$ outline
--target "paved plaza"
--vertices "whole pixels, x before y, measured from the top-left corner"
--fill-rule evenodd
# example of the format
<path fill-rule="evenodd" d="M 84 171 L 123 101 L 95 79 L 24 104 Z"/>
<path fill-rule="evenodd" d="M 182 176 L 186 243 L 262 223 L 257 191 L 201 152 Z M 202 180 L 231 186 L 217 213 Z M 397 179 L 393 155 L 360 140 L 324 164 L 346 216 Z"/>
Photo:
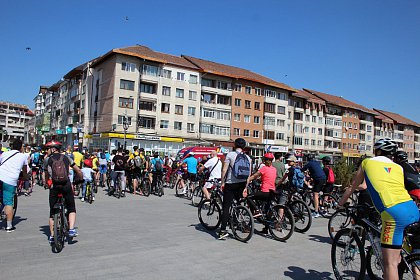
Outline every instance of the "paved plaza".
<path fill-rule="evenodd" d="M 99 190 L 96 201 L 91 205 L 77 201 L 77 225 L 79 233 L 73 244 L 67 244 L 61 253 L 53 253 L 47 241 L 49 233 L 48 226 L 48 192 L 37 186 L 31 197 L 19 197 L 18 213 L 15 221 L 17 230 L 11 233 L 0 230 L 0 257 L 1 279 L 195 279 L 334 279 L 330 261 L 330 242 L 327 231 L 327 219 L 315 219 L 311 229 L 305 234 L 295 233 L 285 244 L 257 234 L 246 244 L 231 238 L 224 241 L 217 241 L 215 232 L 207 232 L 200 226 L 197 216 L 197 208 L 190 205 L 190 201 L 175 197 L 173 190 L 165 189 L 166 195 L 160 198 L 156 196 L 144 197 L 130 195 L 119 200 L 113 197 L 108 197 L 102 189 Z"/>

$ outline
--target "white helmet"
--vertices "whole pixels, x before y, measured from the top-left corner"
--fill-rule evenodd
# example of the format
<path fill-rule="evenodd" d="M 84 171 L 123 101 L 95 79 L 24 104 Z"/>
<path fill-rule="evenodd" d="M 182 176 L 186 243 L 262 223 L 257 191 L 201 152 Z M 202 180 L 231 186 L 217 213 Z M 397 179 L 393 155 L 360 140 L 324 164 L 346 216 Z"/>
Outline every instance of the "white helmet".
<path fill-rule="evenodd" d="M 396 143 L 396 142 L 389 138 L 380 138 L 374 145 L 374 149 L 376 149 L 384 151 L 384 152 L 392 154 L 395 153 L 398 148 L 398 146 Z"/>

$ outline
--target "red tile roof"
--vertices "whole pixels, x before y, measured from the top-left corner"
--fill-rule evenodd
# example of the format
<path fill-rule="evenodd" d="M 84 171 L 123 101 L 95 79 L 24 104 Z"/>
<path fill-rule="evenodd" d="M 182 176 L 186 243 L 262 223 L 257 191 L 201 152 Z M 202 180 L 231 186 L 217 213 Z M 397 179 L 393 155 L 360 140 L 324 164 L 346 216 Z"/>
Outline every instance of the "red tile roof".
<path fill-rule="evenodd" d="M 92 67 L 98 64 L 114 53 L 123 54 L 130 56 L 138 57 L 147 60 L 158 62 L 160 63 L 174 65 L 198 70 L 198 67 L 193 64 L 185 59 L 179 56 L 169 55 L 171 54 L 166 54 L 154 51 L 146 46 L 137 45 L 128 47 L 114 49 L 102 56 L 92 63 Z"/>
<path fill-rule="evenodd" d="M 386 117 L 387 117 L 400 124 L 409 125 L 413 126 L 420 127 L 420 124 L 415 122 L 396 113 L 389 112 L 382 110 L 376 109 L 374 108 L 375 111 L 378 112 Z"/>
<path fill-rule="evenodd" d="M 393 120 L 377 112 L 377 115 L 375 115 L 375 118 L 379 119 L 384 122 L 393 123 Z"/>
<path fill-rule="evenodd" d="M 243 79 L 247 80 L 261 83 L 266 85 L 275 87 L 287 90 L 293 92 L 297 90 L 283 83 L 278 82 L 266 77 L 248 70 L 236 67 L 214 62 L 193 57 L 182 55 L 182 57 L 189 61 L 193 63 L 198 67 L 204 72 L 210 73 L 222 76 L 225 76 L 238 79 Z"/>
<path fill-rule="evenodd" d="M 339 106 L 343 107 L 357 110 L 374 115 L 378 113 L 361 105 L 348 100 L 341 97 L 324 93 L 313 90 L 307 89 L 302 89 L 324 100 L 328 103 Z"/>
<path fill-rule="evenodd" d="M 306 99 L 311 102 L 317 103 L 323 105 L 327 104 L 326 103 L 323 99 L 319 98 L 315 95 L 303 90 L 298 90 L 298 91 L 292 94 L 292 95 L 297 97 Z"/>

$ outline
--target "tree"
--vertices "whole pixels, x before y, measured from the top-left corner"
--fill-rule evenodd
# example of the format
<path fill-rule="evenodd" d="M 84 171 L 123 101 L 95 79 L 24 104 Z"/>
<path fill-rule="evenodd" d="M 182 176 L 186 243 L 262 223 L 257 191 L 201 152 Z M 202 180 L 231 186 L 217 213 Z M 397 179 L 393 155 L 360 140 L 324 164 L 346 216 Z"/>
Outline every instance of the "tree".
<path fill-rule="evenodd" d="M 355 168 L 354 168 L 353 164 L 349 164 L 347 163 L 347 159 L 343 156 L 341 159 L 337 161 L 333 168 L 333 169 L 335 176 L 335 184 L 341 184 L 342 186 L 341 190 L 339 191 L 344 191 L 350 184 L 352 178 L 355 172 Z"/>

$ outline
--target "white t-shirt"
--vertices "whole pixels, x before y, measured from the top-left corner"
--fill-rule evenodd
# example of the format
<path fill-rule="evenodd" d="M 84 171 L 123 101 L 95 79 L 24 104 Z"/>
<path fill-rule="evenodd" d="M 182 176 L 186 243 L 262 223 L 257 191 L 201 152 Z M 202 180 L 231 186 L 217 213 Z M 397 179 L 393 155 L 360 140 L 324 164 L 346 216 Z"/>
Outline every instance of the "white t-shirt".
<path fill-rule="evenodd" d="M 92 181 L 92 173 L 94 173 L 93 169 L 86 167 L 85 167 L 81 169 L 81 171 L 83 175 L 83 179 L 86 180 Z"/>
<path fill-rule="evenodd" d="M 222 162 L 222 161 L 217 158 L 219 157 L 214 157 L 210 159 L 203 165 L 210 171 L 211 170 L 212 170 L 210 175 L 209 178 L 210 179 L 219 179 L 221 178 Z"/>
<path fill-rule="evenodd" d="M 28 155 L 21 153 L 16 150 L 12 150 L 2 153 L 0 156 L 0 163 L 6 162 L 0 166 L 0 180 L 7 184 L 11 185 L 16 186 L 21 170 L 24 165 L 28 166 Z M 16 153 L 17 155 L 11 156 Z M 13 156 L 10 158 L 8 157 Z"/>
<path fill-rule="evenodd" d="M 111 171 L 112 170 L 114 170 L 115 164 L 113 161 L 113 159 L 115 155 L 111 155 L 110 158 Z"/>

